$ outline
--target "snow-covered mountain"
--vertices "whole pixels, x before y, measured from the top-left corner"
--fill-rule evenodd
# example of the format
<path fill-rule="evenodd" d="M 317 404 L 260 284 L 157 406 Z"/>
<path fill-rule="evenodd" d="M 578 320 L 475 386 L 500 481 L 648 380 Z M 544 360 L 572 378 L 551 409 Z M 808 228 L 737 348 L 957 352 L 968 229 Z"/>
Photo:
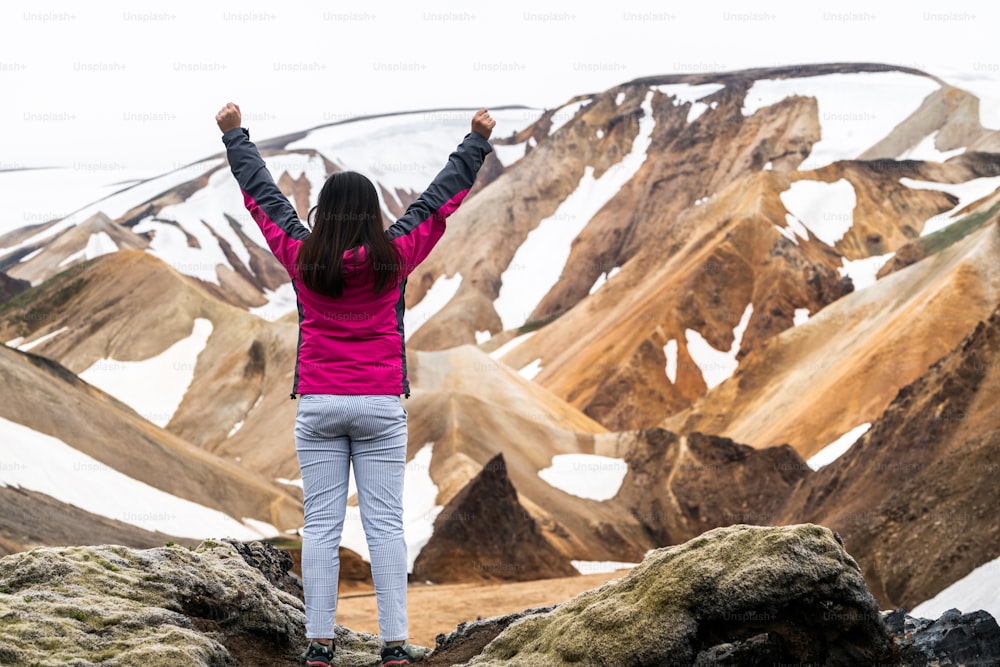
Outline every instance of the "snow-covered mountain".
<path fill-rule="evenodd" d="M 517 490 L 508 506 L 528 512 L 550 551 L 575 564 L 638 560 L 647 549 L 683 540 L 717 525 L 803 520 L 790 498 L 845 535 L 869 535 L 881 517 L 838 514 L 850 499 L 835 483 L 815 508 L 811 499 L 868 426 L 875 432 L 901 389 L 924 378 L 932 364 L 956 348 L 999 303 L 1000 119 L 981 115 L 976 97 L 918 70 L 881 65 L 833 64 L 653 77 L 578 96 L 556 110 L 496 109 L 495 151 L 442 241 L 408 283 L 406 324 L 414 393 L 410 403 L 410 475 L 419 494 L 406 521 L 414 560 L 450 505 L 458 520 L 475 520 L 467 487 Z M 112 396 L 159 432 L 297 497 L 292 425 L 296 403 L 288 400 L 297 331 L 289 279 L 267 253 L 220 153 L 161 176 L 98 189 L 99 196 L 53 218 L 15 210 L 0 231 L 0 271 L 34 286 L 0 306 L 0 341 L 52 360 Z M 468 128 L 469 110 L 445 110 L 356 119 L 277 138 L 255 137 L 278 183 L 305 217 L 327 173 L 341 168 L 362 171 L 378 183 L 386 219 L 396 218 L 430 180 Z M 1000 542 L 978 518 L 964 526 L 983 546 L 951 573 L 877 591 L 884 605 L 918 604 L 1000 553 Z M 2 414 L 12 433 L 21 425 L 80 448 L 25 405 Z M 205 505 L 292 531 L 298 519 L 224 507 L 221 496 Z M 864 543 L 862 566 L 876 574 L 894 554 Z M 153 470 L 123 463 L 116 470 L 165 491 Z M 53 174 L 0 173 L 42 193 Z M 364 552 L 358 521 L 349 522 L 344 544 Z M 892 446 L 882 464 L 903 466 L 913 451 Z M 502 452 L 503 477 L 480 473 Z M 107 465 L 119 458 L 115 448 L 90 454 Z M 943 543 L 928 551 L 933 562 L 947 560 Z M 448 552 L 440 536 L 432 552 Z M 450 529 L 440 535 L 482 534 Z"/>
<path fill-rule="evenodd" d="M 112 170 L 81 175 L 69 170 L 38 170 L 0 173 L 0 182 L 20 190 L 0 226 L 0 269 L 11 276 L 38 284 L 73 265 L 122 248 L 141 248 L 183 273 L 213 287 L 219 297 L 246 307 L 257 307 L 257 313 L 272 320 L 294 310 L 294 296 L 284 272 L 270 256 L 255 224 L 245 209 L 223 154 L 186 164 L 164 175 L 121 183 L 122 173 Z M 386 219 L 397 218 L 443 166 L 446 156 L 468 130 L 471 111 L 448 108 L 343 121 L 280 138 L 252 137 L 259 142 L 270 170 L 305 219 L 328 173 L 348 168 L 366 174 L 378 185 Z M 72 175 L 96 192 L 108 193 L 63 215 L 54 213 L 81 201 L 78 189 L 51 197 L 52 184 Z M 492 110 L 499 123 L 511 129 L 534 121 L 539 112 L 524 107 Z M 117 182 L 109 183 L 96 180 L 101 173 Z"/>

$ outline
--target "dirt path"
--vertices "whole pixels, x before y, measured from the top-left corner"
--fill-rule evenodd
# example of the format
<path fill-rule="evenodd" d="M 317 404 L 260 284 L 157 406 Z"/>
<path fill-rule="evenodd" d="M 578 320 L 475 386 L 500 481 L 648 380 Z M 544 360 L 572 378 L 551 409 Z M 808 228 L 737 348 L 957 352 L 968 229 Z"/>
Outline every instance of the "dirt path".
<path fill-rule="evenodd" d="M 412 584 L 409 588 L 408 602 L 411 643 L 434 647 L 436 634 L 451 632 L 461 622 L 474 620 L 479 616 L 486 618 L 565 601 L 584 591 L 597 587 L 606 581 L 624 576 L 626 570 L 616 572 L 546 580 L 501 584 L 461 584 L 439 585 Z M 378 632 L 376 604 L 373 591 L 356 587 L 342 592 L 338 605 L 337 623 L 357 631 Z"/>

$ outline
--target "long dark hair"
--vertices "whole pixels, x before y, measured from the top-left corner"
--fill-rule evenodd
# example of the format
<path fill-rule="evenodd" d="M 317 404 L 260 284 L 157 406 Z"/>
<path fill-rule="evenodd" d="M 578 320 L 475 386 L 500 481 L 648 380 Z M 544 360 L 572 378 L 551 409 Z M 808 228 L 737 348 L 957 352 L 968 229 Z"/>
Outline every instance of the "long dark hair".
<path fill-rule="evenodd" d="M 320 193 L 317 204 L 308 214 L 313 231 L 299 249 L 297 264 L 299 280 L 310 290 L 335 298 L 342 295 L 348 272 L 367 271 L 376 291 L 381 292 L 397 285 L 401 268 L 396 248 L 390 241 L 384 229 L 377 193 L 371 180 L 356 172 L 347 171 L 332 174 L 326 181 Z M 353 251 L 349 256 L 356 261 L 345 264 L 345 253 Z M 364 262 L 362 266 L 359 248 L 364 248 Z"/>

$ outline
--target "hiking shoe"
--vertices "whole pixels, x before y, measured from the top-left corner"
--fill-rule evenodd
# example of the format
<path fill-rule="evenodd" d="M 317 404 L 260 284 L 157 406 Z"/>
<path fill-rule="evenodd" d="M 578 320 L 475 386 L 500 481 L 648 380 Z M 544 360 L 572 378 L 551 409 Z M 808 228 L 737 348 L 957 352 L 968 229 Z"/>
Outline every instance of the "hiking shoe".
<path fill-rule="evenodd" d="M 306 650 L 302 655 L 300 660 L 301 664 L 310 667 L 329 667 L 333 658 L 334 650 L 334 645 L 328 646 L 318 642 L 313 641 L 309 645 Z"/>
<path fill-rule="evenodd" d="M 402 645 L 385 646 L 381 651 L 381 663 L 383 667 L 399 667 L 412 664 L 413 661 Z"/>

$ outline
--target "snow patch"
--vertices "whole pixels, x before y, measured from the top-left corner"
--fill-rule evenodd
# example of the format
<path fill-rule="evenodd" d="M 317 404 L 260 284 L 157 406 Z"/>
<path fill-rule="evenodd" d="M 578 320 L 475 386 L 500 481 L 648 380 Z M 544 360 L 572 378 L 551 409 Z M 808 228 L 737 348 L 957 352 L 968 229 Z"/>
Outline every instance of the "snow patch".
<path fill-rule="evenodd" d="M 974 179 L 961 183 L 952 184 L 923 181 L 904 177 L 899 180 L 902 185 L 912 189 L 938 190 L 952 194 L 958 198 L 958 204 L 950 210 L 932 217 L 925 222 L 921 235 L 925 236 L 945 228 L 956 221 L 955 215 L 969 204 L 994 193 L 1000 186 L 1000 177 L 986 177 Z"/>
<path fill-rule="evenodd" d="M 229 169 L 220 169 L 210 176 L 206 186 L 192 193 L 185 201 L 162 208 L 154 220 L 151 216 L 143 220 L 133 229 L 138 233 L 154 230 L 155 234 L 150 246 L 150 251 L 180 272 L 214 284 L 220 284 L 217 272 L 218 266 L 235 267 L 223 251 L 221 241 L 226 242 L 237 259 L 247 268 L 250 264 L 250 251 L 231 222 L 235 220 L 241 232 L 262 248 L 267 248 L 263 235 L 242 206 L 242 197 Z M 278 180 L 286 171 L 293 179 L 305 171 L 325 169 L 320 157 L 294 154 L 266 157 L 267 170 Z M 192 247 L 185 232 L 195 238 L 199 247 Z M 184 231 L 175 226 L 159 220 L 176 222 Z"/>
<path fill-rule="evenodd" d="M 229 536 L 242 540 L 254 540 L 278 535 L 280 531 L 269 524 L 251 519 L 241 522 L 221 512 L 170 494 L 128 476 L 73 448 L 61 440 L 0 417 L 0 431 L 4 445 L 4 466 L 0 468 L 0 485 L 28 489 L 51 496 L 61 502 L 73 505 L 83 510 L 145 529 L 182 537 L 198 539 Z"/>
<path fill-rule="evenodd" d="M 149 421 L 161 427 L 165 427 L 179 406 L 193 378 L 197 359 L 204 348 L 213 330 L 212 321 L 202 318 L 196 318 L 190 335 L 174 344 L 158 356 L 140 361 L 118 361 L 108 358 L 101 359 L 80 373 L 79 377 L 125 403 Z"/>
<path fill-rule="evenodd" d="M 541 479 L 553 487 L 575 496 L 601 501 L 613 498 L 617 493 L 628 470 L 627 463 L 622 459 L 589 454 L 564 454 L 553 456 L 551 466 L 537 472 Z"/>
<path fill-rule="evenodd" d="M 555 111 L 551 117 L 551 125 L 549 131 L 549 136 L 553 135 L 569 121 L 573 119 L 583 106 L 590 102 L 589 98 L 562 106 Z"/>
<path fill-rule="evenodd" d="M 418 304 L 404 312 L 404 323 L 405 339 L 409 339 L 411 335 L 421 328 L 427 321 L 447 305 L 457 292 L 463 280 L 460 272 L 449 278 L 443 275 L 439 276 Z"/>
<path fill-rule="evenodd" d="M 493 144 L 493 153 L 504 167 L 508 167 L 516 162 L 526 154 L 526 142 L 519 142 L 521 143 L 507 145 L 501 144 Z"/>
<path fill-rule="evenodd" d="M 187 181 L 197 178 L 211 169 L 226 163 L 221 159 L 209 159 L 157 177 L 122 187 L 121 181 L 127 180 L 126 174 L 118 174 L 115 180 L 119 182 L 90 190 L 83 188 L 83 181 L 90 182 L 90 178 L 82 176 L 74 170 L 71 177 L 68 170 L 34 170 L 1 175 L 4 185 L 23 182 L 30 192 L 37 187 L 36 197 L 24 205 L 33 207 L 34 211 L 25 210 L 16 224 L 0 225 L 0 230 L 7 231 L 28 224 L 36 224 L 56 219 L 60 220 L 51 227 L 29 236 L 16 245 L 0 249 L 0 255 L 24 247 L 42 244 L 46 245 L 60 233 L 81 223 L 101 211 L 111 219 L 116 219 L 137 205 Z M 99 193 L 101 189 L 114 193 L 66 214 L 61 213 L 69 204 L 78 202 L 81 197 Z M 63 182 L 80 181 L 81 190 L 70 187 L 66 193 L 61 193 Z M 37 202 L 41 201 L 52 202 L 47 212 L 37 212 Z M 108 177 L 106 173 L 93 175 L 103 180 Z M 53 188 L 52 182 L 59 182 L 61 187 Z M 10 207 L 5 203 L 5 210 L 10 211 Z M 31 182 L 36 184 L 32 189 Z M 5 189 L 5 199 L 8 193 Z"/>
<path fill-rule="evenodd" d="M 227 438 L 233 436 L 243 427 L 245 420 L 241 419 L 233 426 L 227 435 Z"/>
<path fill-rule="evenodd" d="M 64 332 L 69 329 L 65 326 L 57 330 L 44 335 L 34 340 L 25 343 L 21 337 L 7 343 L 8 346 L 15 347 L 21 351 L 27 352 Z"/>
<path fill-rule="evenodd" d="M 596 137 L 599 139 L 603 138 L 604 134 L 603 130 L 599 128 L 596 131 Z"/>
<path fill-rule="evenodd" d="M 787 210 L 803 226 L 809 229 L 813 235 L 831 247 L 849 231 L 853 224 L 853 211 L 856 205 L 856 194 L 853 186 L 844 178 L 831 183 L 807 180 L 800 180 L 792 183 L 788 190 L 780 193 L 781 200 Z M 803 238 L 807 238 L 799 226 L 789 220 L 789 226 Z"/>
<path fill-rule="evenodd" d="M 666 359 L 665 371 L 668 378 L 672 384 L 676 383 L 678 344 L 676 339 L 671 339 L 663 348 Z"/>
<path fill-rule="evenodd" d="M 292 282 L 284 283 L 274 290 L 266 290 L 264 295 L 267 300 L 266 304 L 262 306 L 249 308 L 250 313 L 268 321 L 274 321 L 290 313 L 297 312 L 298 306 L 297 296 Z"/>
<path fill-rule="evenodd" d="M 421 550 L 430 539 L 433 533 L 433 522 L 444 507 L 435 503 L 439 491 L 432 479 L 429 470 L 432 457 L 433 442 L 427 442 L 405 466 L 405 476 L 403 496 L 403 521 L 408 560 L 407 571 L 412 572 L 414 563 Z M 371 559 L 363 527 L 360 518 L 360 506 L 348 504 L 344 525 L 341 545 L 356 552 L 368 563 Z M 352 483 L 349 487 L 349 497 L 356 493 L 356 486 Z M 350 472 L 353 480 L 353 464 Z"/>
<path fill-rule="evenodd" d="M 616 106 L 621 105 L 625 98 L 625 94 L 624 92 L 620 92 L 616 95 L 615 102 Z"/>
<path fill-rule="evenodd" d="M 798 326 L 805 323 L 809 320 L 809 308 L 797 308 L 794 313 L 793 320 L 793 326 Z"/>
<path fill-rule="evenodd" d="M 606 282 L 620 271 L 620 267 L 614 267 L 609 271 L 603 272 L 595 281 L 587 294 L 593 294 L 599 290 Z"/>
<path fill-rule="evenodd" d="M 519 369 L 518 373 L 523 377 L 529 380 L 533 380 L 540 372 L 542 370 L 540 357 L 535 359 L 527 365 Z"/>
<path fill-rule="evenodd" d="M 21 263 L 30 261 L 39 255 L 47 249 L 45 245 L 30 253 L 25 255 L 19 260 Z"/>
<path fill-rule="evenodd" d="M 939 131 L 935 131 L 920 141 L 917 145 L 901 154 L 897 159 L 902 160 L 915 160 L 943 162 L 952 157 L 964 153 L 966 149 L 963 147 L 947 151 L 942 151 L 936 148 L 935 144 Z"/>
<path fill-rule="evenodd" d="M 872 423 L 863 423 L 844 434 L 818 452 L 807 461 L 807 465 L 815 471 L 831 463 L 848 451 L 853 444 L 870 429 Z"/>
<path fill-rule="evenodd" d="M 649 90 L 642 105 L 644 113 L 639 122 L 639 131 L 633 142 L 631 151 L 622 160 L 605 171 L 599 179 L 594 179 L 592 166 L 587 166 L 578 186 L 559 206 L 551 216 L 540 221 L 517 250 L 501 278 L 501 289 L 494 305 L 505 329 L 521 326 L 540 301 L 558 281 L 570 253 L 572 242 L 586 226 L 594 215 L 630 180 L 645 160 L 655 122 L 652 113 L 651 101 L 653 92 Z"/>
<path fill-rule="evenodd" d="M 492 334 L 489 330 L 481 331 L 476 330 L 475 335 L 476 344 L 480 345 L 488 341 L 492 338 Z"/>
<path fill-rule="evenodd" d="M 119 249 L 117 244 L 104 230 L 90 235 L 88 242 L 85 248 L 85 257 L 87 261 L 103 255 L 115 252 Z"/>
<path fill-rule="evenodd" d="M 709 389 L 713 388 L 732 376 L 738 365 L 736 358 L 742 341 L 743 336 L 753 311 L 753 306 L 751 302 L 746 308 L 739 322 L 733 330 L 734 340 L 729 351 L 720 351 L 711 346 L 700 333 L 692 329 L 687 329 L 685 333 L 688 353 L 699 368 L 706 384 Z"/>
<path fill-rule="evenodd" d="M 513 338 L 505 343 L 495 350 L 489 353 L 490 358 L 497 360 L 501 359 L 505 355 L 510 351 L 535 335 L 536 331 L 533 331 Z"/>
<path fill-rule="evenodd" d="M 964 611 L 985 610 L 995 617 L 1000 617 L 1000 557 L 978 567 L 961 579 L 953 583 L 931 598 L 917 605 L 909 614 L 914 617 L 935 619 L 948 610 L 954 608 Z"/>
<path fill-rule="evenodd" d="M 691 84 L 681 83 L 679 84 L 668 84 L 655 86 L 655 88 L 666 95 L 674 98 L 673 106 L 680 106 L 691 103 L 687 118 L 688 123 L 692 122 L 709 109 L 709 105 L 698 101 L 721 90 L 726 86 L 722 84 Z"/>
<path fill-rule="evenodd" d="M 88 261 L 97 257 L 115 252 L 119 249 L 114 240 L 105 231 L 99 231 L 90 235 L 86 246 L 82 249 L 64 258 L 58 265 L 60 268 L 78 260 Z M 24 257 L 21 261 L 27 261 L 28 257 Z M 31 255 L 37 254 L 37 251 Z"/>
<path fill-rule="evenodd" d="M 764 79 L 755 81 L 744 98 L 743 115 L 749 116 L 792 95 L 798 95 L 816 98 L 822 138 L 813 145 L 811 152 L 799 169 L 815 169 L 839 160 L 854 159 L 887 136 L 897 125 L 916 111 L 927 96 L 939 89 L 939 84 L 927 77 L 895 72 L 845 73 L 783 79 Z"/>
<path fill-rule="evenodd" d="M 703 114 L 709 108 L 707 104 L 700 102 L 694 102 L 690 108 L 686 119 L 687 123 L 691 123 Z"/>
<path fill-rule="evenodd" d="M 842 266 L 837 270 L 840 275 L 850 277 L 856 291 L 869 287 L 877 282 L 877 274 L 886 263 L 893 257 L 895 253 L 888 253 L 884 255 L 870 257 L 857 260 L 848 260 L 842 257 Z"/>

